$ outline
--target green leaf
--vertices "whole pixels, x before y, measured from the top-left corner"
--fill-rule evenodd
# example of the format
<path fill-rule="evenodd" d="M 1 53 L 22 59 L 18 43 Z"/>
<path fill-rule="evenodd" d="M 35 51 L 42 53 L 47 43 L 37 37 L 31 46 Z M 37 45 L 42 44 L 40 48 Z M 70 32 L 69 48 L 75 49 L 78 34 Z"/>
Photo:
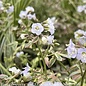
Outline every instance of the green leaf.
<path fill-rule="evenodd" d="M 57 60 L 62 61 L 62 58 L 57 52 L 54 54 L 57 59 Z"/>
<path fill-rule="evenodd" d="M 56 57 L 52 56 L 52 59 L 51 57 L 50 62 L 48 66 L 49 68 L 55 63 L 56 59 Z"/>

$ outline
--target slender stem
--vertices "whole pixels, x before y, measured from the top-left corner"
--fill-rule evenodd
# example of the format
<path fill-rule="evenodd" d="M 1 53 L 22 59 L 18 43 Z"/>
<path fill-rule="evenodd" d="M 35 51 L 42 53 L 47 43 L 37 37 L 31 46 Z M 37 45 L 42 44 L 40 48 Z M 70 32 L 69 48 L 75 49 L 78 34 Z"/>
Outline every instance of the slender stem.
<path fill-rule="evenodd" d="M 10 74 L 8 70 L 7 72 L 7 70 L 0 62 L 0 67 L 7 75 L 11 76 L 11 74 Z"/>
<path fill-rule="evenodd" d="M 8 80 L 7 84 L 9 84 L 12 80 L 16 80 L 15 77 L 17 77 L 19 74 L 20 73 L 16 74 L 13 76 L 12 76 L 10 80 Z"/>
<path fill-rule="evenodd" d="M 70 76 L 70 73 L 67 69 L 61 62 L 57 60 L 58 62 L 68 73 Z"/>
<path fill-rule="evenodd" d="M 45 60 L 44 59 L 43 55 L 39 46 L 38 46 L 40 54 L 43 60 L 44 69 L 45 73 L 47 73 L 46 68 Z"/>
<path fill-rule="evenodd" d="M 43 73 L 43 67 L 41 62 L 40 57 L 38 57 L 40 66 Z"/>
<path fill-rule="evenodd" d="M 82 67 L 80 61 L 79 63 L 80 71 L 81 71 L 81 75 L 82 77 L 83 73 Z"/>
<path fill-rule="evenodd" d="M 86 73 L 86 68 L 82 77 L 81 84 L 80 86 L 83 86 L 84 81 Z"/>
<path fill-rule="evenodd" d="M 15 2 L 16 1 L 12 0 L 12 2 L 14 6 L 14 10 L 13 14 L 14 20 L 14 27 L 15 25 L 15 19 L 16 21 L 15 12 Z"/>
<path fill-rule="evenodd" d="M 81 80 L 82 78 L 81 77 L 76 81 L 78 82 L 74 85 L 76 86 L 77 86 L 77 85 Z"/>

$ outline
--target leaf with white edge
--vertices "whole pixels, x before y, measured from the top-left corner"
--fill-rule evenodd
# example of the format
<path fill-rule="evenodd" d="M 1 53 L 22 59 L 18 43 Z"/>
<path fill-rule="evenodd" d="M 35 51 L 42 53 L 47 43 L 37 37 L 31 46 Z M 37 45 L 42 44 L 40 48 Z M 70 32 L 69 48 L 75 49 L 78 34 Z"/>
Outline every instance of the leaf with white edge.
<path fill-rule="evenodd" d="M 62 61 L 62 58 L 57 52 L 54 54 L 57 59 L 57 60 Z"/>
<path fill-rule="evenodd" d="M 55 63 L 56 59 L 53 55 L 52 58 L 51 57 L 50 62 L 48 66 L 49 68 Z"/>

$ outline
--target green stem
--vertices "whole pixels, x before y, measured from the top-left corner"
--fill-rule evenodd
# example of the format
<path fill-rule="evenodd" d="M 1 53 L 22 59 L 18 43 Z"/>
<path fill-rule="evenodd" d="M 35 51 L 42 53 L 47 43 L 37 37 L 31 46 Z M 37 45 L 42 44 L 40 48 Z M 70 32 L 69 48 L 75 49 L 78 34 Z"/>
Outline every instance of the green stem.
<path fill-rule="evenodd" d="M 43 73 L 43 67 L 41 62 L 40 57 L 38 57 L 40 66 Z"/>
<path fill-rule="evenodd" d="M 84 81 L 86 73 L 86 68 L 85 70 L 81 80 L 81 85 L 79 86 L 83 86 Z"/>
<path fill-rule="evenodd" d="M 68 72 L 68 75 L 70 75 L 70 73 L 67 69 L 61 62 L 57 60 L 60 65 Z"/>
<path fill-rule="evenodd" d="M 11 74 L 10 74 L 8 70 L 7 72 L 7 70 L 0 62 L 0 67 L 7 75 L 11 76 Z"/>
<path fill-rule="evenodd" d="M 13 76 L 12 76 L 10 80 L 8 80 L 7 84 L 9 84 L 12 80 L 16 81 L 16 79 L 15 79 L 19 74 L 20 73 L 16 74 Z M 21 78 L 20 77 L 20 79 L 21 79 Z"/>
<path fill-rule="evenodd" d="M 77 84 L 81 81 L 81 77 L 76 81 L 78 82 L 74 85 L 77 86 Z"/>
<path fill-rule="evenodd" d="M 80 72 L 81 70 L 81 76 L 83 76 L 82 65 L 81 67 L 81 62 L 79 62 Z"/>
<path fill-rule="evenodd" d="M 44 72 L 47 73 L 46 68 L 45 60 L 44 59 L 43 55 L 39 46 L 38 46 L 40 54 L 42 58 L 44 67 Z"/>
<path fill-rule="evenodd" d="M 14 27 L 15 25 L 16 18 L 15 13 L 15 0 L 12 0 L 12 2 L 14 6 L 14 10 L 13 14 L 14 20 Z"/>

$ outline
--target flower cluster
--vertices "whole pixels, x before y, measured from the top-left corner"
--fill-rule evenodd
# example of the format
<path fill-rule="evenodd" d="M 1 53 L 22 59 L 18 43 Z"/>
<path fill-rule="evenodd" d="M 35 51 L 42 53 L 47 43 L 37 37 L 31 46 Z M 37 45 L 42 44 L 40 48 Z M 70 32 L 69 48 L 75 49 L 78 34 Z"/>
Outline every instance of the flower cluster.
<path fill-rule="evenodd" d="M 51 18 L 49 18 L 46 20 L 40 23 L 39 22 L 37 23 L 31 23 L 30 27 L 31 25 L 31 29 L 29 31 L 34 34 L 38 36 L 40 35 L 43 37 L 41 39 L 43 44 L 52 44 L 54 37 L 55 29 L 54 25 L 55 21 L 55 17 Z M 34 10 L 34 8 L 30 6 L 29 6 L 25 8 L 25 11 L 21 11 L 19 15 L 20 18 L 22 18 L 18 20 L 18 23 L 21 25 L 23 25 L 24 22 L 22 21 L 27 18 L 29 19 L 27 20 L 33 20 L 31 19 L 35 20 L 38 20 L 35 15 Z M 27 33 L 22 33 L 24 34 L 20 34 L 20 38 L 23 39 L 27 38 L 25 36 L 29 34 Z M 44 35 L 41 33 L 45 32 L 44 33 L 48 32 L 48 35 Z M 26 25 L 25 28 L 27 27 Z M 36 22 L 37 22 L 38 21 L 36 21 Z M 24 23 L 24 25 L 25 25 L 25 24 Z"/>
<path fill-rule="evenodd" d="M 69 45 L 67 48 L 68 56 L 68 58 L 78 58 L 76 59 L 83 61 L 81 62 L 86 63 L 86 48 L 84 46 L 86 46 L 86 32 L 82 30 L 79 30 L 74 33 L 75 34 L 75 38 L 78 42 L 80 46 L 80 44 L 83 45 L 83 47 L 81 48 L 76 48 L 74 42 L 73 44 L 72 40 L 70 40 Z"/>
<path fill-rule="evenodd" d="M 25 8 L 25 11 L 22 10 L 19 15 L 19 16 L 21 19 L 25 19 L 28 18 L 29 20 L 33 19 L 34 21 L 36 18 L 35 12 L 34 14 L 33 11 L 34 13 L 34 8 L 30 6 L 29 6 Z"/>
<path fill-rule="evenodd" d="M 53 19 L 49 18 L 48 19 L 41 23 L 33 23 L 32 26 L 31 32 L 34 34 L 38 35 L 42 35 L 41 34 L 43 31 L 48 32 L 51 34 L 48 36 L 42 36 L 42 41 L 44 44 L 49 43 L 47 44 L 52 44 L 54 37 L 53 35 L 55 31 L 54 23 L 55 22 L 51 20 Z"/>
<path fill-rule="evenodd" d="M 10 71 L 14 74 L 23 74 L 23 77 L 27 79 L 27 81 L 31 79 L 32 78 L 29 71 L 30 71 L 30 67 L 27 62 L 25 69 L 24 67 L 23 69 L 25 70 L 21 71 L 21 70 L 16 68 L 16 67 L 9 68 L 9 72 Z"/>

